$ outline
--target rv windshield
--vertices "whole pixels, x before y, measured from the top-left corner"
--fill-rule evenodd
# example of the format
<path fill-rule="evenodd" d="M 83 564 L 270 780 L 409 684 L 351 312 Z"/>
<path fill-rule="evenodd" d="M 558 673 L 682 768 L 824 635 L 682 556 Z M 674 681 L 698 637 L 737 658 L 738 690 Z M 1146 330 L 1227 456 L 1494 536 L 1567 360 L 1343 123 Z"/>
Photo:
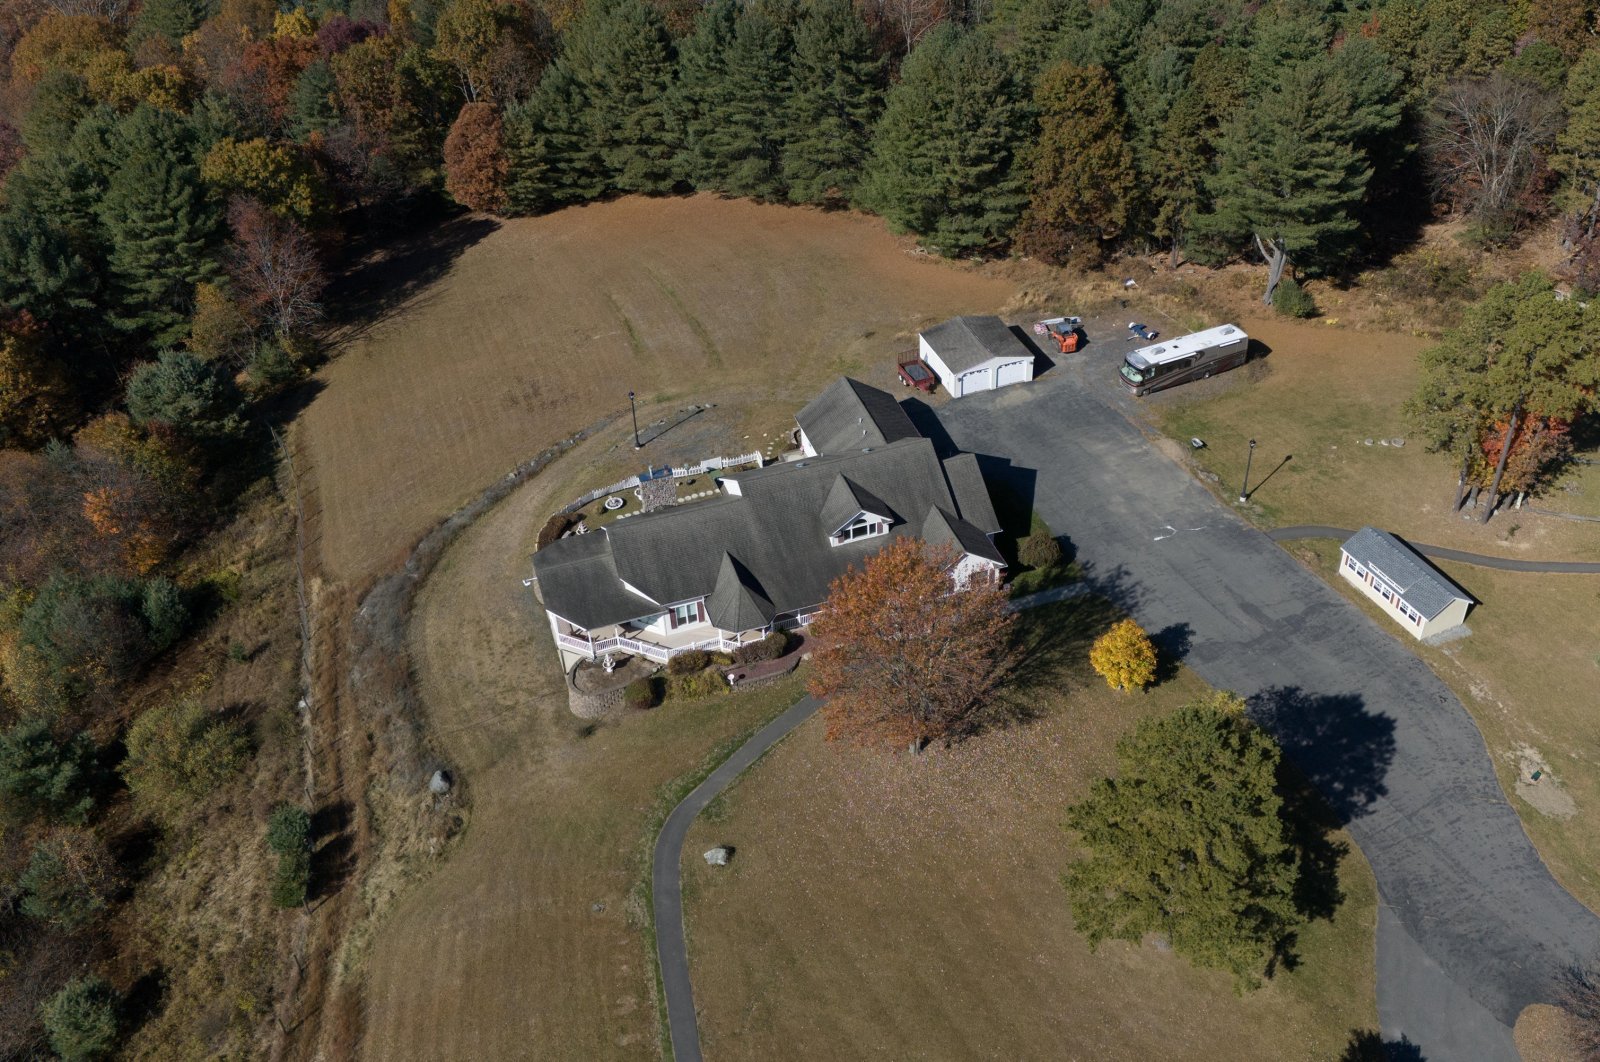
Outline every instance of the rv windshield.
<path fill-rule="evenodd" d="M 1120 370 L 1122 376 L 1130 382 L 1136 384 L 1143 383 L 1149 378 L 1150 374 L 1137 368 L 1125 361 Z"/>

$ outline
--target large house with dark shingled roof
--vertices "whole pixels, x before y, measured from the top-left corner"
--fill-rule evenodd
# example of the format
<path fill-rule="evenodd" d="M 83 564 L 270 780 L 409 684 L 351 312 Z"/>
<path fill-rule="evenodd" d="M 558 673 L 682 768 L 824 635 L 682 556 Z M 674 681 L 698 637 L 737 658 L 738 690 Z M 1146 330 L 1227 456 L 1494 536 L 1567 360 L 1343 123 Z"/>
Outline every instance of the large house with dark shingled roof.
<path fill-rule="evenodd" d="M 900 536 L 951 547 L 958 558 L 952 574 L 958 585 L 997 582 L 1005 564 L 992 539 L 1000 527 L 974 454 L 939 458 L 931 441 L 919 435 L 892 394 L 843 378 L 799 414 L 803 458 L 722 476 L 719 497 L 646 513 L 556 541 L 533 555 L 537 588 L 565 665 L 611 653 L 643 655 L 660 663 L 687 649 L 730 650 L 779 628 L 803 626 L 816 614 L 835 579 Z"/>

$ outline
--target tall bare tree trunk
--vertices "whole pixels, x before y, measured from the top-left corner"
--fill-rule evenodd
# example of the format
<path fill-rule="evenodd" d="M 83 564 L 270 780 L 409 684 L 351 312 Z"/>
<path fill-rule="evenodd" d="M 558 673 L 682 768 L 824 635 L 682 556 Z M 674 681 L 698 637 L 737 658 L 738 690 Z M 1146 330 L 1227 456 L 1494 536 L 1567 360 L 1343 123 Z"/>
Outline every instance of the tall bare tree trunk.
<path fill-rule="evenodd" d="M 1513 408 L 1504 437 L 1502 448 L 1489 489 L 1489 500 L 1481 521 L 1486 524 L 1495 511 L 1499 498 L 1499 489 L 1521 416 L 1522 404 L 1520 399 Z"/>
<path fill-rule="evenodd" d="M 1451 508 L 1452 513 L 1459 512 L 1467 496 L 1468 488 L 1468 474 L 1471 456 L 1471 448 L 1463 448 L 1461 464 L 1458 474 L 1458 482 Z"/>
<path fill-rule="evenodd" d="M 1280 282 L 1287 263 L 1287 252 L 1281 241 L 1275 238 L 1269 242 L 1263 241 L 1259 234 L 1255 234 L 1254 238 L 1259 252 L 1270 269 L 1263 302 L 1268 305 L 1272 305 L 1275 291 Z"/>

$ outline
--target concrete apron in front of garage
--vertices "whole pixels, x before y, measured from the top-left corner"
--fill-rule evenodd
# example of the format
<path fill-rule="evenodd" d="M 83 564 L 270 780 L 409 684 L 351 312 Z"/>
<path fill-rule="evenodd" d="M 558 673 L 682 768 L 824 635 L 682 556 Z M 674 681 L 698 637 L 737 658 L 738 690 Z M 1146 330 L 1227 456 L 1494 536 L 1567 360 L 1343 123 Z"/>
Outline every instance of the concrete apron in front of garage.
<path fill-rule="evenodd" d="M 1036 382 L 951 401 L 933 414 L 955 445 L 981 455 L 987 479 L 1009 482 L 1076 551 L 1092 583 L 1149 630 L 1188 647 L 1183 661 L 1214 686 L 1238 691 L 1348 825 L 1379 883 L 1378 1004 L 1384 1039 L 1416 1044 L 1428 1062 L 1517 1060 L 1510 1028 L 1525 1005 L 1556 999 L 1560 974 L 1575 963 L 1600 957 L 1600 920 L 1556 883 L 1539 859 L 1496 780 L 1482 737 L 1456 697 L 1418 658 L 1260 532 L 1249 526 L 1162 454 L 1118 411 L 1134 404 L 1114 378 L 1125 343 L 1092 342 L 1084 356 L 1053 356 L 1056 365 Z"/>

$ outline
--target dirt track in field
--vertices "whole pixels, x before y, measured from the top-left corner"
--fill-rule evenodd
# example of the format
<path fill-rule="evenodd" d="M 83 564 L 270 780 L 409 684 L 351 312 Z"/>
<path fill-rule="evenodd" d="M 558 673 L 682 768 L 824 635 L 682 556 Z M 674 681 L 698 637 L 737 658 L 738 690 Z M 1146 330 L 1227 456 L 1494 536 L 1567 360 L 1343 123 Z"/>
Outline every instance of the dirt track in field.
<path fill-rule="evenodd" d="M 323 388 L 300 421 L 301 441 L 318 468 L 323 562 L 330 578 L 353 581 L 388 567 L 421 532 L 519 461 L 626 403 L 629 389 L 639 393 L 643 421 L 689 403 L 738 399 L 750 427 L 789 416 L 831 376 L 849 371 L 888 384 L 895 352 L 915 345 L 914 331 L 960 312 L 995 312 L 1016 290 L 1002 268 L 962 266 L 935 260 L 886 233 L 878 218 L 699 197 L 676 199 L 624 199 L 531 219 L 457 222 L 454 242 L 429 258 L 427 248 L 412 249 L 405 269 L 374 267 L 351 285 L 399 304 L 354 336 L 317 380 Z M 406 275 L 439 271 L 459 252 L 443 275 L 408 292 Z"/>
<path fill-rule="evenodd" d="M 404 895 L 378 929 L 366 966 L 363 1057 L 374 1059 L 655 1058 L 653 979 L 635 886 L 642 880 L 647 823 L 658 788 L 799 695 L 787 685 L 693 704 L 672 704 L 589 732 L 568 712 L 559 669 L 532 595 L 508 570 L 508 559 L 531 549 L 540 519 L 554 492 L 567 489 L 558 465 L 549 481 L 536 479 L 484 517 L 448 551 L 419 599 L 412 627 L 412 652 L 438 744 L 472 788 L 474 809 L 470 828 L 445 863 Z M 581 448 L 572 454 L 574 471 L 596 455 Z"/>

